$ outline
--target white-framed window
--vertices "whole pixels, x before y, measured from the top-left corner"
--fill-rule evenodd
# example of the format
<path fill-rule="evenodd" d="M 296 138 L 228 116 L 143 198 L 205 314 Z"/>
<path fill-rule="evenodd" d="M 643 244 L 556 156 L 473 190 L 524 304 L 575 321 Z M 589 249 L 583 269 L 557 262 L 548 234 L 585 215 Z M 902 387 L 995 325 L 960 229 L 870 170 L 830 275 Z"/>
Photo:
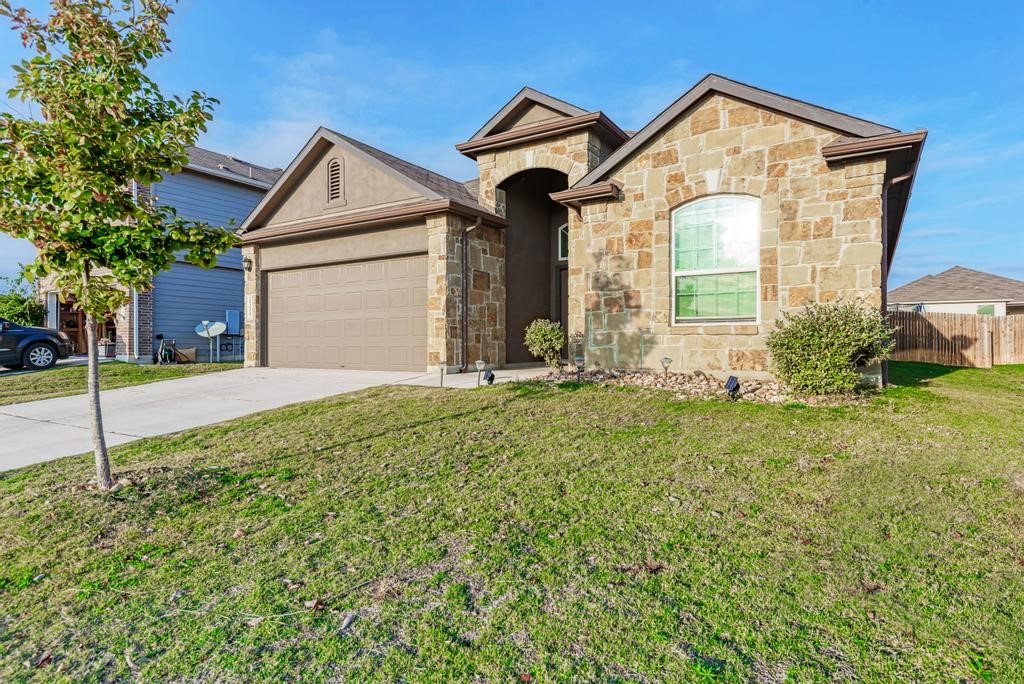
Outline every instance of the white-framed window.
<path fill-rule="evenodd" d="M 568 224 L 566 223 L 559 227 L 558 232 L 558 244 L 557 255 L 559 261 L 567 261 L 569 257 L 569 233 Z"/>
<path fill-rule="evenodd" d="M 344 188 L 344 166 L 342 158 L 333 158 L 328 162 L 327 169 L 327 199 L 328 203 L 343 203 L 345 195 Z"/>
<path fill-rule="evenodd" d="M 759 263 L 760 203 L 756 198 L 734 195 L 704 197 L 672 211 L 672 319 L 675 324 L 722 321 L 757 321 L 759 314 Z"/>

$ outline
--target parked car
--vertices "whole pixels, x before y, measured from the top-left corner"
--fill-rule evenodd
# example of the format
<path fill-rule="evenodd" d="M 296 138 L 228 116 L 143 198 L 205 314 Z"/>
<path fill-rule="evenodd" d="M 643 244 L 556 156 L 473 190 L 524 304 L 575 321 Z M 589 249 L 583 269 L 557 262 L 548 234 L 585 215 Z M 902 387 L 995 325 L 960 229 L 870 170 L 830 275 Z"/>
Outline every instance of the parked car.
<path fill-rule="evenodd" d="M 46 369 L 55 365 L 59 359 L 67 358 L 71 352 L 71 343 L 69 337 L 63 332 L 50 329 L 20 325 L 4 319 L 0 319 L 0 365 L 9 368 L 26 368 L 36 370 Z"/>

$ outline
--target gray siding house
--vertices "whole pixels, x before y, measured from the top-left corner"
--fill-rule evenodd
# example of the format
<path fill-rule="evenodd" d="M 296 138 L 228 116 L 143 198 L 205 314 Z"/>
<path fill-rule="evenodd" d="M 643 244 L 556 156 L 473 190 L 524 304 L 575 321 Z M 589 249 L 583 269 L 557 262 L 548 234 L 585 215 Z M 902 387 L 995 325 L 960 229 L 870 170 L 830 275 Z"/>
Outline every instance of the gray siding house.
<path fill-rule="evenodd" d="M 215 268 L 203 269 L 179 259 L 170 269 L 158 274 L 150 290 L 133 293 L 132 301 L 108 320 L 101 330 L 105 353 L 125 361 L 149 363 L 158 346 L 157 334 L 175 340 L 178 348 L 196 347 L 199 362 L 209 359 L 209 342 L 195 334 L 195 327 L 202 321 L 228 321 L 228 311 L 238 312 L 238 327 L 221 340 L 221 360 L 242 359 L 243 264 L 240 250 L 236 248 L 221 255 Z M 137 191 L 141 198 L 148 195 L 159 204 L 174 207 L 180 215 L 219 226 L 238 225 L 253 209 L 280 174 L 280 169 L 270 169 L 197 147 L 188 150 L 189 163 L 180 173 L 168 176 L 150 187 L 138 186 Z M 48 312 L 48 326 L 66 331 L 75 343 L 84 344 L 81 318 L 67 302 L 59 302 L 56 293 L 44 291 Z"/>

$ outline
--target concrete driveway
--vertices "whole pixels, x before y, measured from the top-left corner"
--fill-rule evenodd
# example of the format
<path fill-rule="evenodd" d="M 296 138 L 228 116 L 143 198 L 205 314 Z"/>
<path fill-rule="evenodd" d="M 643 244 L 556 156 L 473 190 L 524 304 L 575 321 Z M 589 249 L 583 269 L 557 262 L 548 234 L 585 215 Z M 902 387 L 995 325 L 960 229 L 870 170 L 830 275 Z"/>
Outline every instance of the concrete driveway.
<path fill-rule="evenodd" d="M 439 376 L 399 372 L 337 370 L 246 368 L 104 391 L 101 399 L 108 446 L 211 424 L 286 405 L 388 384 L 438 386 Z M 92 447 L 87 397 L 78 395 L 0 407 L 0 471 L 90 451 Z M 496 371 L 498 382 L 535 377 L 544 373 L 543 368 Z M 477 375 L 473 373 L 445 376 L 445 387 L 475 387 Z"/>

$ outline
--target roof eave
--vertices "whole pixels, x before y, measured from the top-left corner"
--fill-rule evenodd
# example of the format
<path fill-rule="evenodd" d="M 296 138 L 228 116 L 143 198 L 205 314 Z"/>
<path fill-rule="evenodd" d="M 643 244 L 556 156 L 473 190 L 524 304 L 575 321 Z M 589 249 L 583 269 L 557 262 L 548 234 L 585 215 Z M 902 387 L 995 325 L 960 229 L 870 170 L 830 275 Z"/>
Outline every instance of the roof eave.
<path fill-rule="evenodd" d="M 477 139 L 472 139 L 455 146 L 458 151 L 473 159 L 481 152 L 513 146 L 585 128 L 595 128 L 596 132 L 617 147 L 630 138 L 621 128 L 602 112 L 598 111 L 575 116 L 552 120 L 529 126 L 518 128 Z"/>
<path fill-rule="evenodd" d="M 575 209 L 578 211 L 582 203 L 588 200 L 617 198 L 621 191 L 621 184 L 614 180 L 581 188 L 572 188 L 562 191 L 550 193 L 549 197 L 554 201 Z"/>
<path fill-rule="evenodd" d="M 238 174 L 218 169 L 213 169 L 189 163 L 181 168 L 195 173 L 201 174 L 236 183 L 259 188 L 266 190 L 272 187 L 272 184 L 252 178 L 238 175 Z"/>
<path fill-rule="evenodd" d="M 386 209 L 354 213 L 350 215 L 323 217 L 284 226 L 258 229 L 240 236 L 243 245 L 285 241 L 295 239 L 302 239 L 339 232 L 378 227 L 425 217 L 429 215 L 447 212 L 474 219 L 479 218 L 483 224 L 498 228 L 504 228 L 508 223 L 505 219 L 482 209 L 452 200 L 443 199 L 420 202 Z"/>
<path fill-rule="evenodd" d="M 573 187 L 583 187 L 603 180 L 665 128 L 713 93 L 719 94 L 827 128 L 859 137 L 870 137 L 899 132 L 895 129 L 792 98 L 787 97 L 713 74 L 709 74 L 672 103 L 589 173 L 575 183 Z"/>

